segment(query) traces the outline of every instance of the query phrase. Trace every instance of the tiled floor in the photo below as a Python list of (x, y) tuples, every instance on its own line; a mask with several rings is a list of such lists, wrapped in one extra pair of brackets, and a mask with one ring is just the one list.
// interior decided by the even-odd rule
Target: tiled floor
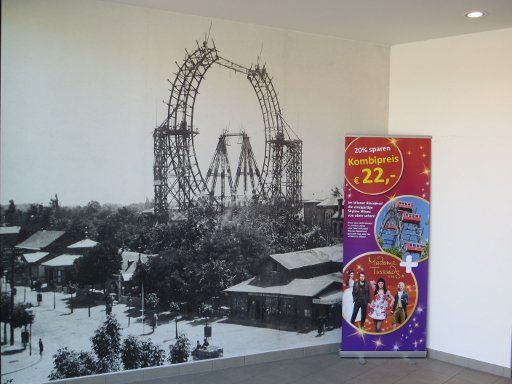
[(287, 384), (332, 384), (336, 383), (353, 384), (439, 384), (443, 383), (452, 384), (501, 384), (512, 383), (510, 379), (492, 375), (435, 360), (427, 359), (367, 359), (363, 366), (357, 359), (341, 359), (335, 354), (330, 354), (234, 368), (198, 374), (194, 374), (165, 379), (156, 379), (144, 381), (137, 384)]

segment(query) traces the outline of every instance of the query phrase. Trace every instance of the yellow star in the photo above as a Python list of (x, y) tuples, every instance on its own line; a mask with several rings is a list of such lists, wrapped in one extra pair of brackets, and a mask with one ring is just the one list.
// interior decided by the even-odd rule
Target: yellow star
[(356, 328), (356, 332), (352, 333), (350, 336), (360, 336), (364, 343), (365, 341), (365, 333), (363, 329), (361, 328)]
[(423, 158), (426, 158), (426, 154), (424, 152), (422, 155)]
[(412, 151), (408, 150), (407, 152), (408, 153), (406, 154), (410, 156), (412, 153)]
[(395, 138), (389, 138), (391, 139), (387, 139), (389, 140), (391, 144), (396, 145), (397, 143), (397, 139)]
[(374, 341), (373, 341), (375, 345), (375, 349), (379, 348), (380, 347), (385, 345), (383, 343), (380, 337), (379, 339), (378, 339)]
[(429, 176), (430, 172), (430, 171), (429, 169), (425, 167), (422, 173), (420, 174), (423, 174), (427, 176)]

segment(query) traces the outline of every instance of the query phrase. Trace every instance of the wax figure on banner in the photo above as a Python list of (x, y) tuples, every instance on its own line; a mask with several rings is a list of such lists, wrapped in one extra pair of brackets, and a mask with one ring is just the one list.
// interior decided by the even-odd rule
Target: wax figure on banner
[(366, 275), (363, 271), (359, 271), (359, 280), (354, 283), (352, 293), (354, 306), (350, 322), (354, 325), (356, 321), (356, 317), (359, 311), (361, 311), (361, 316), (359, 324), (359, 328), (363, 328), (365, 323), (367, 311), (367, 306), (371, 303), (370, 290), (370, 284), (366, 280)]
[(405, 286), (405, 282), (399, 282), (397, 286), (397, 292), (394, 297), (394, 303), (392, 307), (391, 313), (393, 316), (392, 320), (393, 322), (393, 327), (402, 324), (407, 318), (407, 306), (409, 302), (409, 298), (408, 294), (404, 290)]
[(395, 299), (386, 286), (385, 280), (382, 278), (378, 278), (376, 285), (372, 280), (371, 284), (374, 291), (374, 298), (370, 304), (370, 308), (369, 316), (374, 320), (375, 332), (380, 334), (383, 321), (387, 318), (388, 299), (392, 300), (391, 301), (391, 306), (393, 307)]
[[(348, 270), (348, 277), (345, 283), (345, 287), (342, 298), (342, 308), (343, 316), (346, 320), (351, 318), (354, 307), (353, 288), (355, 281), (354, 282), (355, 272), (352, 270)], [(355, 320), (356, 322), (361, 320), (361, 314), (358, 310)]]

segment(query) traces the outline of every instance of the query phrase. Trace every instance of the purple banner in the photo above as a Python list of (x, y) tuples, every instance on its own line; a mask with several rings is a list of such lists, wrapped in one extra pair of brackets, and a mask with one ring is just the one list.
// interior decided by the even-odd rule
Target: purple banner
[(345, 145), (344, 222), (343, 315), (341, 352), (385, 351), (389, 352), (426, 351), (427, 280), (428, 274), (430, 212), (430, 173), (431, 139), (414, 137), (346, 137)]

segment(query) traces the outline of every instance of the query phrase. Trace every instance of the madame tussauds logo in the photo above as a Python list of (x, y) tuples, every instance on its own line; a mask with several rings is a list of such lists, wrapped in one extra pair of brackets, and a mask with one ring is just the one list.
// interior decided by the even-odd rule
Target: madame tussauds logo
[(385, 260), (383, 256), (379, 256), (373, 257), (370, 256), (368, 259), (369, 267), (371, 269), (372, 273), (381, 276), (383, 275), (387, 277), (393, 278), (399, 278), (403, 277), (398, 268), (397, 267), (396, 262), (389, 260)]
[(368, 156), (370, 157), (359, 159), (349, 158), (348, 161), (348, 165), (350, 166), (369, 165), (379, 165), (389, 163), (396, 163), (400, 162), (400, 160), (398, 156), (379, 157), (375, 156)]

